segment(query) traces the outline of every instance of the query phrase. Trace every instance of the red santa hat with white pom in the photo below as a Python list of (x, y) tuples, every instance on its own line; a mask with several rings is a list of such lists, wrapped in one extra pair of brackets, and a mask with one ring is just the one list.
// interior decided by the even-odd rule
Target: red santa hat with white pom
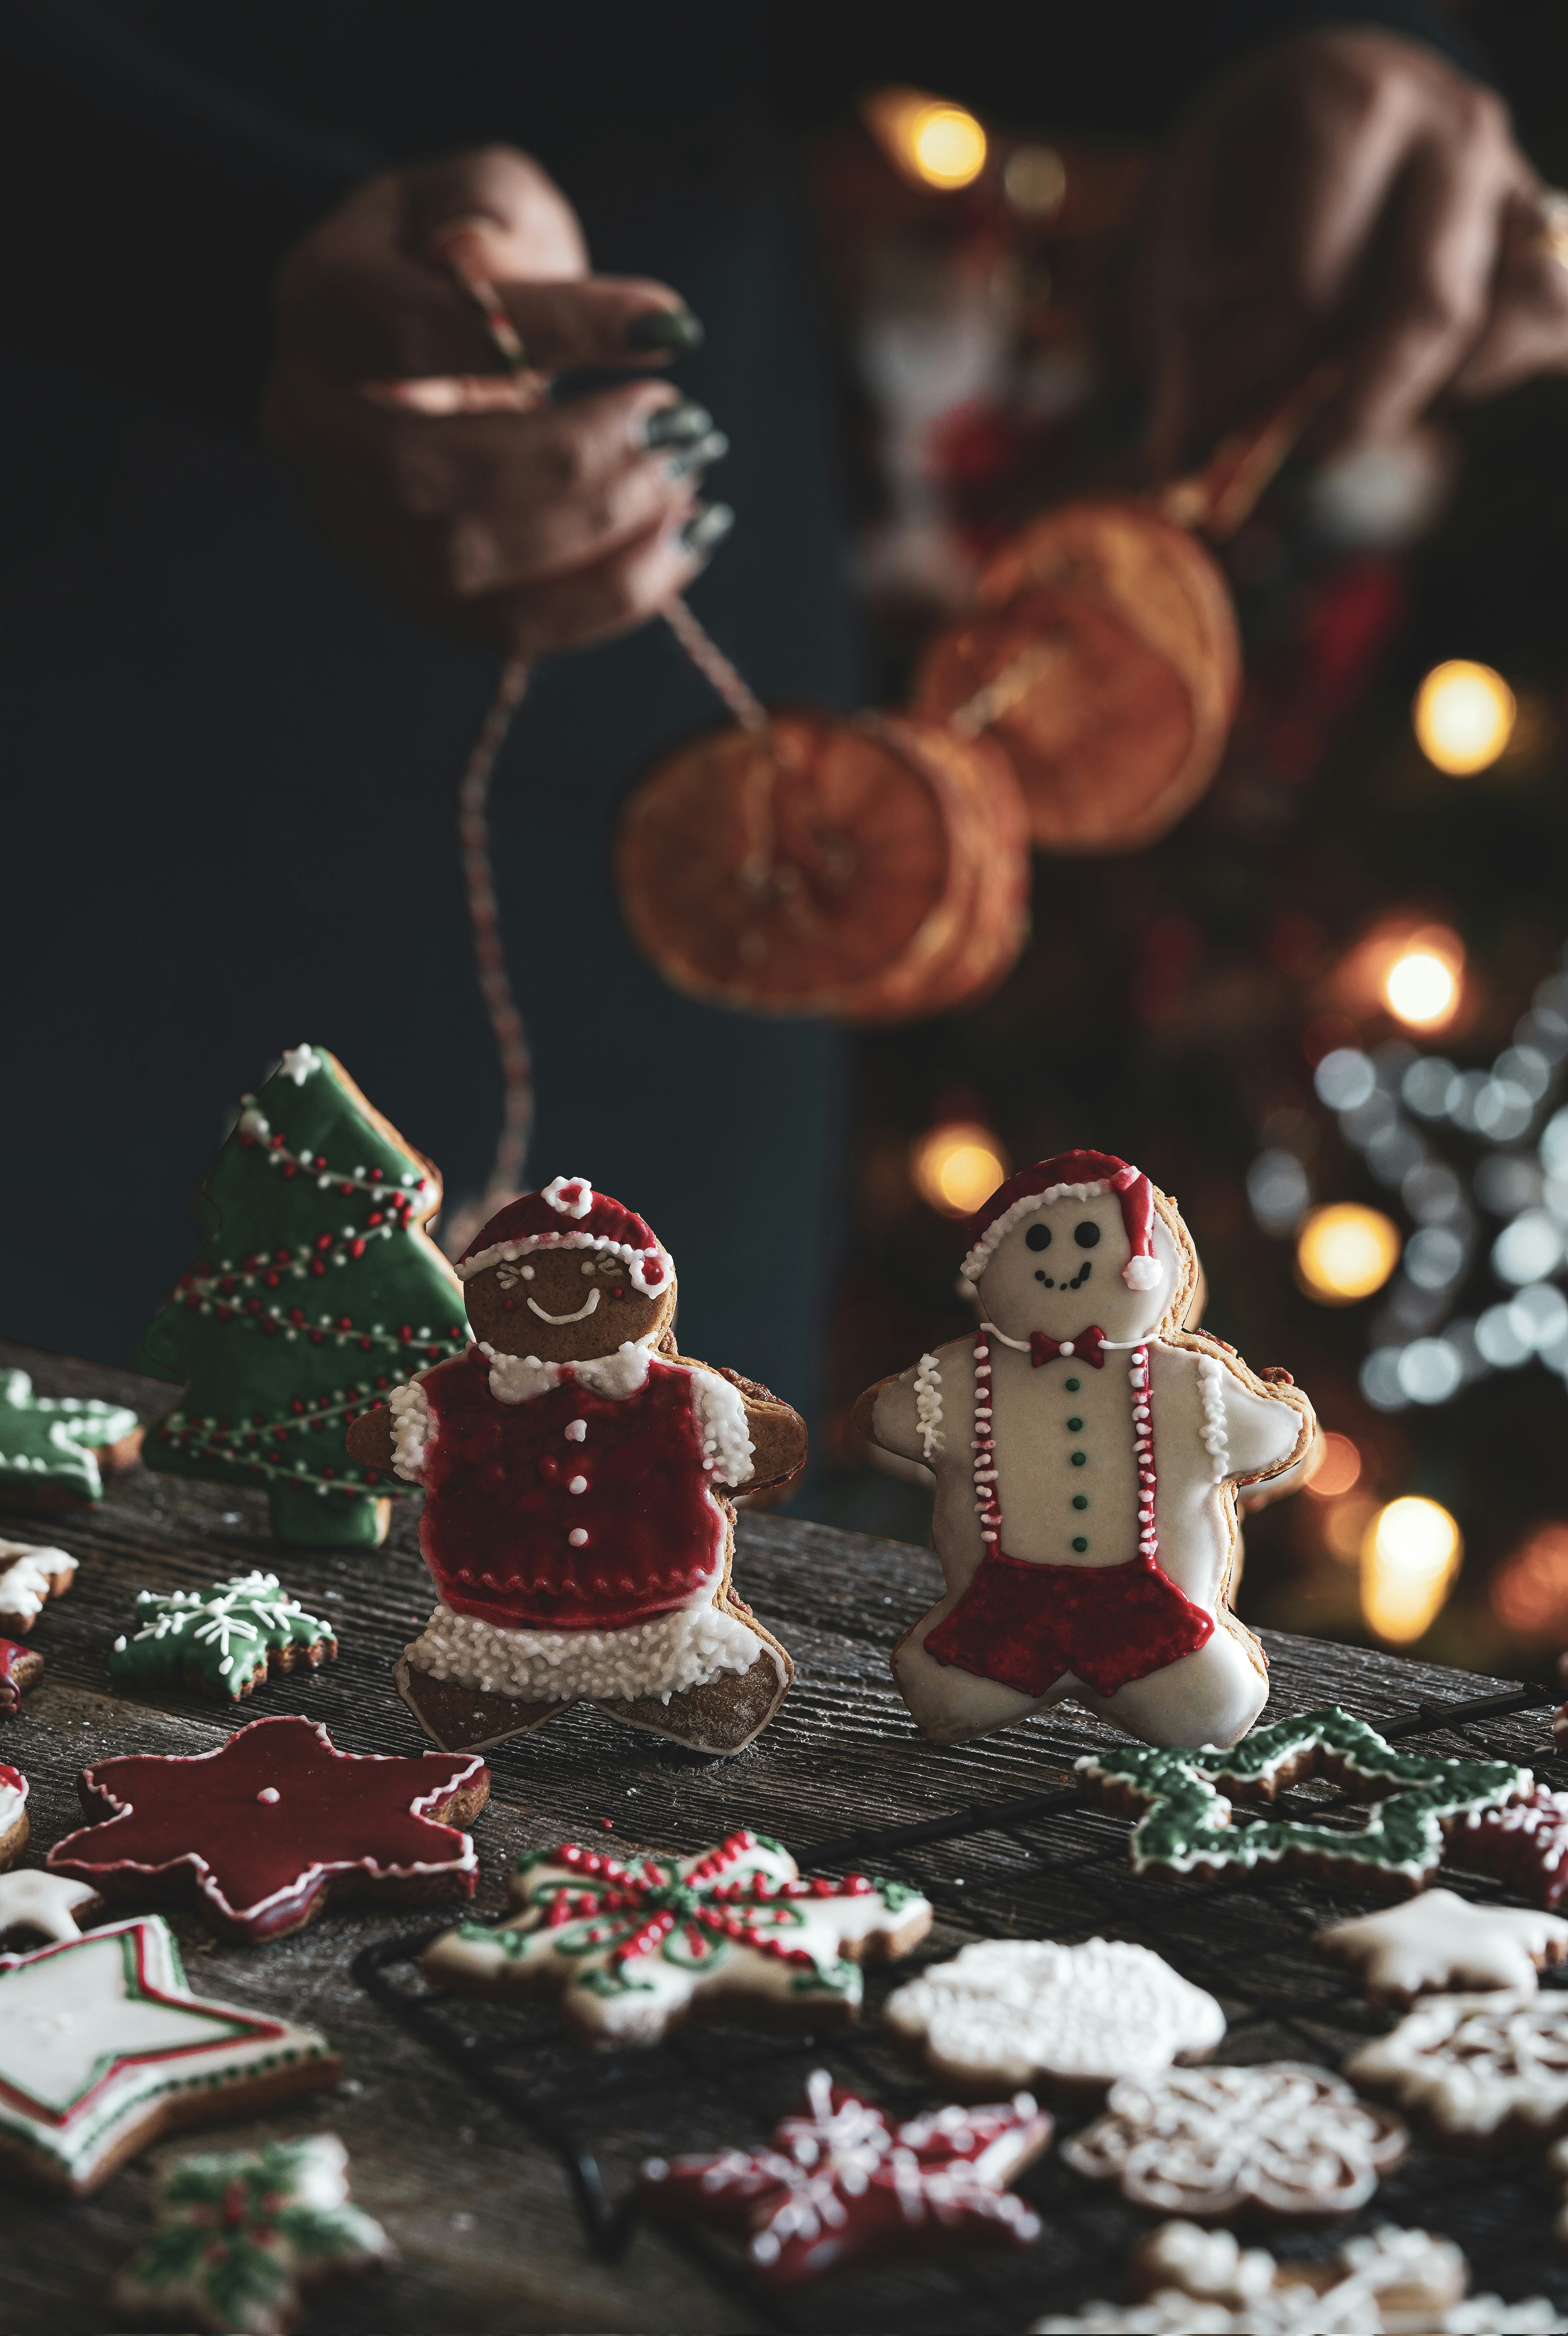
[(644, 1220), (610, 1197), (595, 1192), (586, 1179), (556, 1177), (543, 1190), (521, 1195), (503, 1208), (481, 1229), (455, 1265), (459, 1277), (465, 1281), (493, 1265), (511, 1261), (542, 1248), (589, 1250), (612, 1253), (626, 1262), (632, 1285), (646, 1297), (660, 1296), (669, 1286), (674, 1271), (673, 1262)]
[(1153, 1291), (1163, 1281), (1164, 1268), (1154, 1252), (1153, 1233), (1154, 1216), (1153, 1188), (1147, 1176), (1118, 1157), (1080, 1149), (1058, 1155), (1020, 1171), (1004, 1183), (971, 1218), (968, 1228), (969, 1244), (959, 1272), (971, 1287), (979, 1281), (997, 1246), (1018, 1223), (1040, 1209), (1062, 1199), (1086, 1201), (1115, 1192), (1118, 1198), (1131, 1253), (1122, 1270), (1125, 1285), (1135, 1291)]

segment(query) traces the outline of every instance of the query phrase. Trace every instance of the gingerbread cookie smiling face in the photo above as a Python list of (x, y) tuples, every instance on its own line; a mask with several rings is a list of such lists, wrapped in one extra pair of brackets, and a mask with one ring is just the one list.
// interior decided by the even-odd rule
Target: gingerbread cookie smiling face
[(1236, 1489), (1285, 1475), (1306, 1456), (1316, 1427), (1310, 1405), (1284, 1374), (1255, 1375), (1222, 1341), (1182, 1328), (1198, 1284), (1197, 1255), (1174, 1203), (1134, 1166), (1098, 1152), (1069, 1152), (1010, 1178), (971, 1220), (961, 1276), (976, 1296), (980, 1329), (861, 1397), (852, 1424), (873, 1441), (936, 1472), (935, 1540), (948, 1593), (893, 1650), (893, 1673), (920, 1728), (941, 1742), (969, 1738), (1074, 1695), (1130, 1734), (1157, 1744), (1232, 1743), (1254, 1720), (1268, 1694), (1262, 1653), (1229, 1608), (1239, 1552)]
[(788, 1656), (729, 1589), (735, 1523), (728, 1492), (786, 1484), (804, 1462), (805, 1433), (798, 1415), (754, 1383), (679, 1356), (674, 1349), (675, 1265), (643, 1219), (579, 1178), (560, 1178), (501, 1210), (458, 1262), (477, 1343), (462, 1358), (419, 1375), (350, 1432), (349, 1451), (424, 1487), (421, 1543), (442, 1602), (395, 1671), (397, 1688), (434, 1741), (449, 1746), (486, 1745), (550, 1720), (580, 1697), (618, 1719), (713, 1753), (738, 1751), (776, 1712), (794, 1673)]

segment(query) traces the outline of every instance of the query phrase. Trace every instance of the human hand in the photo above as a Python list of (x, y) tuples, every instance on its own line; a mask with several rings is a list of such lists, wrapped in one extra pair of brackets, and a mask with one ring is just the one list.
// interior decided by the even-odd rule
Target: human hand
[(1568, 364), (1568, 268), (1549, 257), (1540, 238), (1540, 182), (1514, 143), (1502, 101), (1424, 45), (1377, 31), (1339, 29), (1306, 34), (1253, 58), (1211, 87), (1189, 116), (1151, 186), (1139, 264), (1135, 317), (1151, 386), (1150, 455), (1162, 471), (1203, 452), (1257, 399), (1287, 388), (1326, 355), (1343, 364), (1343, 380), (1316, 433), (1322, 447), (1406, 433), (1442, 391), (1486, 395), (1543, 367)]
[[(523, 154), (497, 147), (370, 180), (296, 248), (278, 279), (277, 351), (263, 398), (263, 431), (293, 468), (323, 526), (405, 606), (438, 626), (531, 657), (610, 637), (641, 624), (690, 581), (731, 522), (723, 505), (706, 510), (695, 501), (703, 469), (726, 450), (709, 416), (667, 384), (645, 377), (559, 405), (543, 402), (548, 380), (567, 368), (656, 365), (699, 340), (701, 331), (669, 287), (649, 280), (593, 277), (575, 213), (545, 173)], [(503, 372), (477, 307), (438, 256), (460, 219), (471, 260), (478, 254), (527, 353), (530, 371), (519, 383)]]

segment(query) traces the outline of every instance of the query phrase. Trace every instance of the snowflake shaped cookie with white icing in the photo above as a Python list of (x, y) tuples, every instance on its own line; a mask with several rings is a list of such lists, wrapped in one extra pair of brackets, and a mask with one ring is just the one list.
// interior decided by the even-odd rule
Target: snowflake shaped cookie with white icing
[(883, 2016), (901, 2042), (919, 2051), (935, 2078), (962, 2094), (1043, 2081), (1068, 2088), (1101, 2088), (1125, 2076), (1156, 2074), (1176, 2060), (1198, 2058), (1212, 2050), (1225, 2035), (1225, 2018), (1214, 1998), (1185, 1981), (1149, 1948), (1096, 1937), (1077, 1946), (1041, 1941), (985, 1940), (967, 1945), (953, 1961), (933, 1966), (894, 1992)]
[(1537, 1912), (1473, 1903), (1450, 1892), (1437, 1889), (1399, 1905), (1332, 1925), (1317, 1934), (1313, 1943), (1319, 1952), (1359, 1971), (1369, 1999), (1407, 2004), (1425, 1993), (1457, 1989), (1535, 1991), (1538, 1969), (1568, 1959), (1568, 1921)]
[(1420, 2001), (1391, 2032), (1359, 2048), (1344, 2065), (1345, 2073), (1359, 2088), (1390, 2098), (1425, 2118), (1443, 2137), (1471, 2148), (1550, 2137), (1568, 2125), (1568, 1995), (1514, 1990), (1430, 1997)]

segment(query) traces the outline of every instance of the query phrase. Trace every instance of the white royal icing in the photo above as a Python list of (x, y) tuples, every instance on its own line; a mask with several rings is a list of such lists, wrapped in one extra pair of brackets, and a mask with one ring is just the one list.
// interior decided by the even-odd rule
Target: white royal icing
[(723, 1674), (747, 1672), (763, 1650), (763, 1640), (735, 1617), (713, 1604), (710, 1589), (696, 1602), (664, 1616), (614, 1630), (535, 1630), (499, 1626), (438, 1605), (423, 1634), (405, 1650), (414, 1669), (482, 1692), (525, 1702), (633, 1699), (652, 1694), (667, 1704), (674, 1694), (707, 1684)]
[(1471, 1990), (1508, 1989), (1534, 1994), (1539, 1965), (1568, 1957), (1568, 1921), (1537, 1911), (1475, 1904), (1446, 1890), (1431, 1890), (1390, 1908), (1330, 1926), (1318, 1934), (1315, 1943), (1325, 1952), (1360, 1970), (1369, 1993), (1407, 2000), (1423, 1993), (1458, 1987)]
[(284, 1050), (279, 1069), (298, 1086), (303, 1085), (307, 1076), (320, 1067), (320, 1058), (313, 1047), (307, 1044)]
[(905, 2041), (921, 2045), (937, 2077), (1012, 2088), (1042, 2074), (1070, 2082), (1108, 2084), (1122, 2076), (1161, 2071), (1180, 2057), (1211, 2050), (1225, 2035), (1225, 2019), (1215, 1999), (1185, 1981), (1149, 1948), (1096, 1938), (1075, 1947), (1051, 1942), (987, 1940), (967, 1945), (954, 1961), (932, 1967), (895, 1992), (885, 2008), (885, 2020)]
[(500, 1401), (511, 1403), (527, 1402), (560, 1386), (565, 1378), (617, 1401), (638, 1391), (646, 1383), (658, 1332), (655, 1331), (638, 1342), (625, 1341), (611, 1355), (561, 1364), (535, 1357), (499, 1354), (489, 1342), (479, 1341), (479, 1349), (490, 1362), (491, 1393)]
[(126, 2138), (183, 2094), (199, 2094), (219, 2117), (225, 2091), (302, 2061), (325, 2059), (330, 2049), (319, 2031), (195, 1996), (187, 1985), (172, 1934), (161, 1917), (129, 1920), (24, 1954), (0, 1956), (0, 2136), (54, 2175), (85, 2187)]
[(393, 1389), (388, 1397), (394, 1429), (394, 1471), (407, 1483), (419, 1482), (433, 1428), (428, 1401), (423, 1383), (416, 1379)]
[(691, 1370), (693, 1400), (703, 1445), (705, 1465), (722, 1484), (740, 1485), (754, 1475), (754, 1445), (749, 1432), (744, 1398), (734, 1384), (710, 1369), (697, 1366)]
[(88, 1883), (34, 1869), (17, 1869), (0, 1874), (0, 1939), (14, 1932), (27, 1931), (52, 1940), (67, 1940), (80, 1935), (74, 1914), (93, 1901), (97, 1893)]
[(58, 1548), (0, 1540), (0, 1615), (25, 1622), (34, 1620), (50, 1596), (52, 1578), (74, 1575), (79, 1562), (74, 1557)]
[(959, 1269), (961, 1278), (972, 1283), (981, 1279), (991, 1254), (1016, 1224), (1062, 1198), (1086, 1202), (1102, 1197), (1112, 1189), (1107, 1182), (1103, 1180), (1078, 1183), (1058, 1183), (1018, 1200), (986, 1229), (966, 1255)]
[(28, 1792), (27, 1780), (14, 1770), (18, 1778), (17, 1785), (9, 1784), (0, 1774), (0, 1839), (4, 1838), (16, 1825), (24, 1813)]
[(1267, 2293), (1274, 2284), (1277, 2267), (1273, 2256), (1263, 2248), (1242, 2248), (1232, 2232), (1208, 2229), (1183, 2219), (1162, 2224), (1137, 2249), (1137, 2267), (1144, 2280), (1183, 2289), (1186, 2293), (1239, 2308)]
[(1229, 1443), (1226, 1421), (1224, 1368), (1217, 1358), (1206, 1353), (1200, 1357), (1198, 1367), (1199, 1385), (1203, 1423), (1201, 1438), (1209, 1455), (1211, 1477), (1216, 1484), (1224, 1482), (1229, 1472)]
[(913, 1384), (918, 1430), (921, 1437), (923, 1456), (928, 1461), (946, 1448), (940, 1425), (943, 1417), (940, 1361), (936, 1354), (927, 1353), (921, 1356)]
[(1361, 2047), (1344, 2065), (1355, 2083), (1392, 2095), (1401, 2107), (1424, 2113), (1444, 2136), (1487, 2139), (1515, 2125), (1541, 2136), (1554, 2130), (1568, 2115), (1568, 1995), (1514, 1990), (1429, 1997), (1418, 2003), (1391, 2032)]

